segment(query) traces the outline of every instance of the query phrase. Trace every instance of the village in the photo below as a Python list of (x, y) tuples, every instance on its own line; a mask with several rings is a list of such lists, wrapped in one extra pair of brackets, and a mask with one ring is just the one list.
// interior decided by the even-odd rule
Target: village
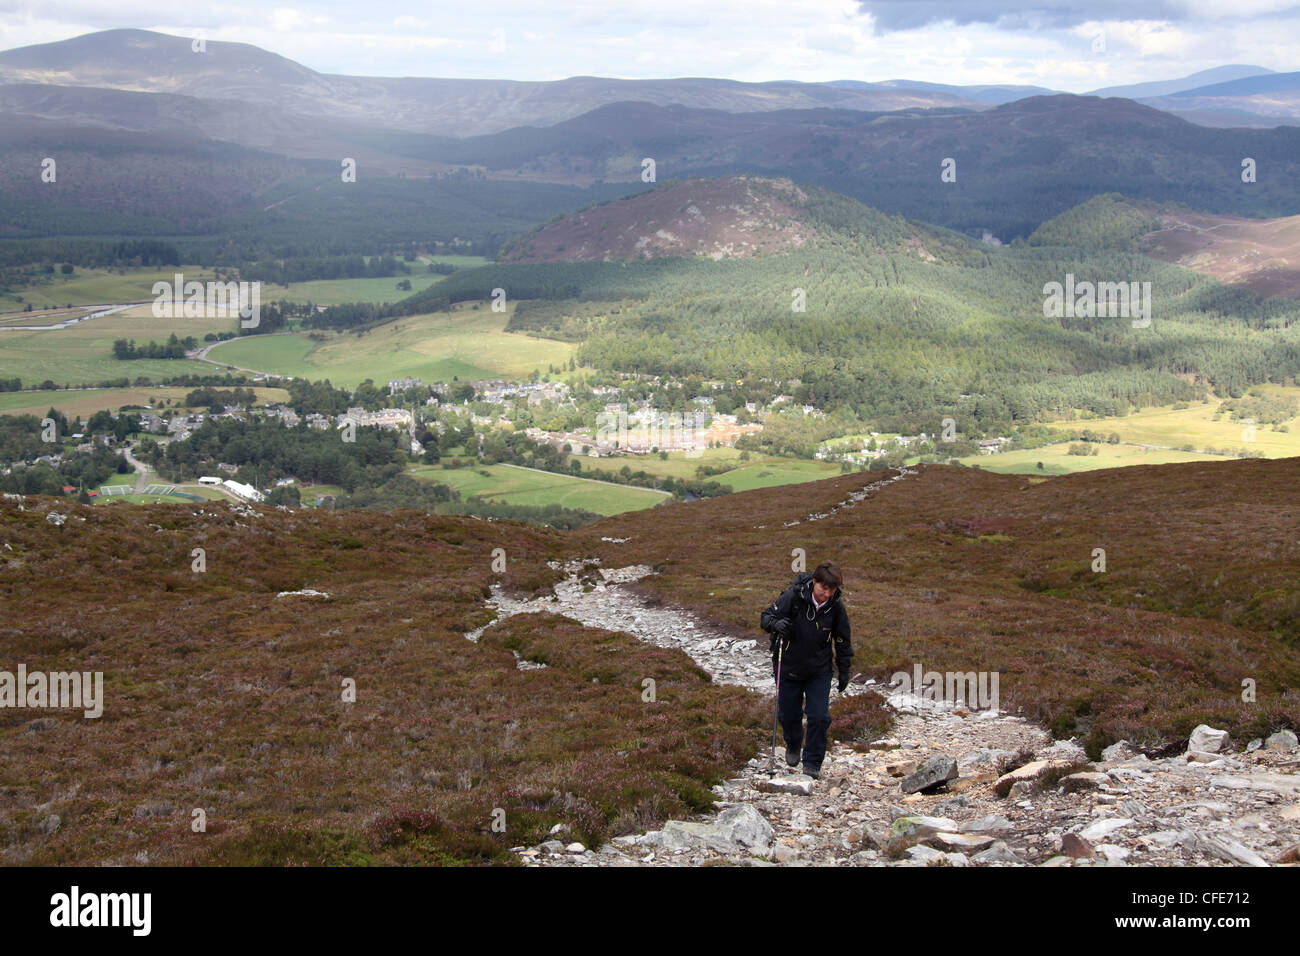
[[(390, 380), (380, 394), (386, 405), (377, 408), (354, 405), (339, 414), (300, 413), (282, 401), (249, 407), (239, 403), (208, 411), (157, 406), (137, 412), (139, 435), (163, 444), (190, 439), (207, 421), (271, 419), (286, 426), (340, 431), (342, 441), (353, 440), (356, 428), (376, 428), (406, 432), (410, 455), (418, 457), (427, 451), (417, 435), (426, 438), (471, 424), (481, 436), (491, 428), (522, 433), (538, 446), (548, 446), (560, 453), (595, 459), (643, 457), (679, 453), (693, 459), (709, 449), (736, 447), (741, 438), (760, 435), (772, 415), (788, 415), (813, 422), (826, 419), (821, 408), (797, 402), (791, 393), (779, 392), (765, 402), (747, 401), (730, 412), (716, 411), (714, 398), (706, 394), (692, 397), (681, 412), (656, 408), (650, 399), (627, 397), (627, 389), (612, 384), (573, 388), (564, 381), (509, 381), (502, 379), (424, 383), (419, 377)], [(892, 455), (906, 455), (936, 440), (924, 432), (914, 435), (889, 435), (874, 431), (859, 435), (842, 436), (818, 442), (812, 459), (861, 468)], [(78, 430), (48, 453), (29, 460), (8, 462), (0, 474), (44, 463), (56, 469), (67, 455), (91, 452), (96, 442), (110, 448), (131, 446), (111, 433), (94, 435)], [(274, 489), (235, 480), (236, 465), (214, 461), (198, 482), (250, 502), (263, 502)], [(653, 376), (628, 376), (642, 386), (679, 390), (686, 382)], [(1011, 446), (1013, 439), (1001, 436), (972, 443), (980, 454), (994, 454)], [(254, 384), (273, 388), (288, 384), (275, 376), (259, 375)], [(697, 387), (716, 391), (726, 383), (706, 380)], [(99, 489), (106, 496), (125, 490), (119, 485)], [(568, 421), (566, 427), (542, 427), (538, 422)], [(294, 478), (279, 478), (276, 487), (294, 483)], [(109, 413), (114, 422), (126, 411)], [(797, 379), (780, 384), (795, 388)]]

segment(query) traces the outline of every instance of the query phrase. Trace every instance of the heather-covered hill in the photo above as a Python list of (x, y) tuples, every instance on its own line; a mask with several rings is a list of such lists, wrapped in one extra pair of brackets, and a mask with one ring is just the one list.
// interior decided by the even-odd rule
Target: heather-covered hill
[[(598, 554), (606, 567), (650, 563), (659, 573), (637, 584), (644, 592), (743, 630), (756, 627), (760, 611), (790, 581), (794, 549), (803, 549), (809, 570), (824, 559), (843, 567), (855, 636), (854, 669), (882, 681), (918, 662), (935, 671), (1000, 671), (1003, 709), (1041, 722), (1059, 735), (1084, 737), (1095, 760), (1101, 748), (1124, 737), (1149, 748), (1181, 747), (1197, 723), (1226, 726), (1241, 740), (1281, 726), (1300, 727), (1300, 594), (1294, 585), (1300, 572), (1300, 509), (1294, 501), (1300, 458), (1147, 466), (1083, 473), (1044, 482), (944, 465), (916, 465), (918, 473), (871, 492), (863, 501), (829, 512), (882, 472), (852, 475), (791, 488), (773, 488), (603, 519), (570, 535), (576, 550)], [(1242, 702), (1245, 679), (1256, 682), (1257, 702)], [(1105, 571), (1094, 571), (1095, 549), (1105, 549)]]
[(1166, 212), (1160, 216), (1161, 228), (1141, 237), (1141, 250), (1147, 255), (1210, 275), (1225, 284), (1245, 287), (1262, 296), (1300, 298), (1300, 215), (1261, 220), (1181, 210)]
[(503, 262), (573, 261), (705, 255), (715, 259), (744, 257), (788, 251), (804, 245), (816, 227), (802, 210), (808, 194), (788, 180), (769, 180), (741, 176), (674, 184), (629, 198), (601, 204), (560, 219), (504, 247), (497, 260)]
[(1030, 238), (1030, 244), (1133, 251), (1210, 276), (1225, 285), (1242, 287), (1262, 297), (1300, 297), (1300, 215), (1266, 219), (1255, 219), (1201, 212), (1176, 203), (1157, 204), (1112, 193), (1098, 196), (1043, 223)]
[(970, 258), (969, 243), (964, 239), (881, 213), (847, 198), (813, 186), (802, 187), (789, 180), (740, 175), (670, 182), (634, 196), (600, 203), (553, 221), (507, 243), (498, 257), (499, 263), (579, 262), (703, 256), (716, 260), (752, 258), (792, 252), (804, 248), (903, 253), (931, 262), (937, 257), (930, 251)]
[[(506, 860), (509, 845), (542, 838), (557, 821), (589, 843), (710, 804), (710, 785), (760, 745), (768, 711), (759, 697), (734, 688), (715, 688), (684, 653), (641, 647), (632, 637), (583, 628), (551, 614), (521, 617), (471, 643), (463, 634), (492, 619), (482, 602), (494, 581), (525, 595), (562, 577), (546, 565), (565, 552), (560, 535), (528, 526), (410, 512), (307, 514), (226, 505), (91, 508), (35, 497), (0, 502), (1, 671), (102, 671), (105, 702), (99, 719), (68, 710), (0, 707), (0, 860), (7, 864), (132, 864), (447, 863)], [(545, 670), (518, 670), (509, 646), (513, 629), (525, 630), (532, 654), (552, 662)], [(657, 680), (657, 703), (642, 702), (642, 679)], [(193, 810), (207, 815), (206, 833), (192, 830)], [(492, 571), (495, 548), (504, 548), (505, 573)], [(506, 832), (491, 830), (496, 808), (505, 811)], [(205, 549), (206, 571), (194, 572), (195, 548)], [(355, 681), (355, 703), (344, 702), (345, 680)], [(307, 587), (329, 596), (277, 594)]]
[[(1001, 709), (1086, 741), (1089, 755), (1123, 737), (1154, 755), (1180, 751), (1193, 727), (1206, 722), (1241, 740), (1300, 725), (1300, 551), (1294, 495), (1300, 459), (1135, 467), (1042, 481), (948, 466), (923, 466), (879, 487), (880, 471), (648, 509), (564, 533), (501, 522), (400, 512), (301, 513), (233, 505), (84, 508), (44, 497), (0, 501), (0, 592), (5, 670), (104, 672), (103, 717), (56, 709), (0, 708), (0, 861), (14, 863), (440, 863), (508, 861), (510, 846), (538, 844), (557, 822), (588, 847), (712, 804), (710, 788), (752, 757), (770, 734), (770, 702), (761, 694), (715, 683), (683, 652), (541, 611), (510, 616), (466, 639), (492, 621), (490, 584), (520, 596), (548, 594), (568, 560), (598, 555), (602, 569), (647, 564), (658, 572), (632, 587), (652, 600), (681, 606), (740, 638), (759, 638), (758, 613), (791, 580), (794, 549), (842, 564), (857, 654), (853, 670), (885, 681), (895, 670), (998, 671)], [(832, 735), (849, 743), (883, 729), (879, 700), (862, 693), (834, 704)], [(197, 808), (207, 813), (206, 833), (191, 828)], [(656, 681), (655, 700), (644, 697), (645, 677)]]

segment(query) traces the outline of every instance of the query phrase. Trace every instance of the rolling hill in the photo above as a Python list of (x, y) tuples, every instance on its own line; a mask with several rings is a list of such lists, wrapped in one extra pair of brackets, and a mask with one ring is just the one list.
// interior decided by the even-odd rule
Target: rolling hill
[[(1213, 125), (1295, 125), (1300, 119), (1300, 73), (1290, 72), (1247, 76), (1142, 99), (1143, 103), (1184, 116), (1196, 122), (1219, 113), (1225, 119), (1213, 121)], [(1242, 122), (1232, 123), (1233, 117), (1239, 117)]]
[(504, 263), (642, 259), (683, 256), (706, 256), (715, 260), (778, 254), (803, 247), (821, 227), (809, 212), (809, 193), (789, 181), (739, 176), (667, 184), (632, 198), (604, 203), (562, 218), (506, 245), (497, 260)]
[(356, 77), (319, 73), (286, 58), (248, 44), (210, 41), (202, 54), (194, 51), (191, 39), (142, 30), (120, 29), (0, 52), (0, 81), (189, 95), (203, 100), (240, 101), (317, 119), (358, 122), (371, 127), (457, 136), (494, 132), (521, 125), (551, 125), (609, 103), (631, 101), (743, 112), (822, 107), (874, 110), (932, 107), (984, 108), (984, 103), (958, 94), (876, 86), (843, 88), (828, 84), (785, 82), (751, 83), (715, 79), (627, 80), (578, 76), (550, 82), (424, 78)]
[[(1051, 222), (1025, 246), (997, 247), (883, 212), (814, 186), (777, 184), (734, 178), (662, 183), (654, 192), (581, 211), (510, 242), (502, 262), (459, 273), (399, 304), (398, 314), (420, 314), (462, 301), (489, 300), (498, 288), (517, 306), (508, 328), (578, 343), (577, 362), (610, 371), (719, 379), (798, 379), (794, 399), (833, 412), (870, 419), (882, 430), (932, 434), (946, 415), (976, 431), (1068, 415), (1071, 408), (1109, 416), (1149, 405), (1201, 399), (1207, 386), (1224, 396), (1265, 380), (1283, 382), (1300, 372), (1300, 303), (1289, 299), (1264, 300), (1193, 271), (1142, 254), (1137, 240), (1158, 228), (1158, 220), (1116, 199), (1097, 200)], [(1150, 282), (1152, 326), (1138, 329), (1126, 315), (1050, 317), (1045, 310), (1046, 285), (1071, 277), (1096, 282)], [(760, 197), (794, 207), (782, 214), (788, 233), (763, 227)], [(765, 428), (764, 451), (806, 449), (799, 439)], [(720, 201), (743, 189), (746, 202)], [(364, 323), (376, 318), (349, 314), (339, 318)]]
[(1247, 77), (1267, 75), (1275, 72), (1260, 66), (1234, 64), (1201, 71), (1176, 79), (1106, 87), (1090, 91), (1089, 95), (1108, 97), (1123, 97), (1138, 100), (1145, 98), (1167, 96), (1213, 84), (1222, 83)]
[[(1114, 192), (1159, 202), (1181, 201), (1215, 215), (1278, 217), (1297, 214), (1291, 183), (1300, 178), (1300, 129), (1222, 130), (1204, 128), (1128, 99), (1051, 95), (1019, 97), (1031, 88), (948, 88), (909, 81), (747, 84), (707, 79), (625, 81), (579, 76), (549, 83), (324, 75), (251, 45), (213, 42), (200, 54), (183, 38), (135, 30), (117, 30), (0, 53), (0, 198), (8, 235), (203, 234), (221, 242), (316, 243), (338, 215), (368, 210), (350, 238), (355, 247), (420, 241), (422, 222), (438, 242), (457, 236), (448, 202), (463, 210), (461, 236), (486, 246), (547, 217), (639, 188), (644, 158), (654, 158), (660, 179), (741, 174), (786, 178), (835, 190), (883, 210), (980, 236), (986, 231), (1004, 242), (1029, 235), (1040, 223), (1100, 193)], [(1268, 99), (1284, 112), (1295, 74), (1265, 74), (1175, 92), (1178, 108), (1235, 109), (1251, 97)], [(77, 168), (51, 190), (26, 172), (57, 149)], [(1227, 173), (1245, 154), (1270, 171), (1247, 191)], [(340, 157), (356, 159), (360, 175), (347, 193), (338, 191)], [(942, 163), (955, 162), (955, 180), (941, 180)], [(492, 191), (509, 197), (505, 208), (493, 209)], [(216, 165), (210, 175), (198, 170), (205, 156)]]
[(1260, 220), (1203, 213), (1176, 203), (1155, 204), (1112, 194), (1097, 197), (1043, 224), (1029, 240), (1036, 245), (1061, 245), (1095, 249), (1130, 250), (1207, 275), (1228, 286), (1241, 287), (1263, 297), (1300, 298), (1300, 215)]

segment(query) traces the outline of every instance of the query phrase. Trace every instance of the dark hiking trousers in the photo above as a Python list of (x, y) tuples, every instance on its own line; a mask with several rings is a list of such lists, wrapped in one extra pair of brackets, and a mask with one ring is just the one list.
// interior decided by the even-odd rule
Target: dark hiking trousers
[[(781, 676), (778, 705), (778, 713), (788, 752), (798, 751), (802, 745), (802, 763), (810, 768), (819, 769), (824, 759), (828, 729), (830, 725), (829, 700), (832, 675), (828, 674), (804, 679), (793, 678), (785, 674)], [(802, 720), (805, 713), (807, 717), (807, 737), (805, 742)]]

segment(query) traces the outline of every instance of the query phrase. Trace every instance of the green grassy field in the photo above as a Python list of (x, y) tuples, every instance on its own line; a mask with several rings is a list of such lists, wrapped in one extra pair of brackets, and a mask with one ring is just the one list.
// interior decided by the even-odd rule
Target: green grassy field
[(235, 339), (217, 346), (209, 354), (210, 359), (274, 374), (314, 379), (330, 379), (333, 384), (354, 387), (368, 378), (380, 384), (397, 377), (418, 377), (427, 382), (491, 378), (519, 378), (551, 364), (566, 364), (575, 346), (503, 331), (511, 313), (496, 313), (476, 304), (465, 303), (449, 312), (395, 319), (361, 335), (327, 331)]
[(841, 475), (840, 465), (824, 462), (773, 458), (746, 466), (706, 480), (714, 480), (732, 487), (733, 491), (738, 492), (761, 488), (815, 481)]
[[(102, 505), (117, 502), (125, 502), (135, 504), (171, 503), (188, 503), (188, 499), (180, 495), (190, 495), (207, 500), (232, 500), (230, 495), (211, 487), (197, 484), (175, 485), (175, 491), (181, 493), (173, 495), (149, 494), (121, 494), (99, 495), (92, 499), (94, 503)], [(115, 476), (103, 484), (107, 485), (122, 484), (133, 484), (136, 476), (132, 474), (127, 476)], [(128, 478), (127, 482), (121, 482), (116, 479)]]
[[(392, 303), (425, 289), (445, 277), (437, 275), (416, 273), (410, 276), (364, 279), (321, 280), (293, 283), (286, 287), (278, 284), (265, 284), (262, 289), (262, 301), (266, 303), (284, 300), (296, 303), (309, 303), (326, 306), (359, 302)], [(404, 279), (410, 280), (411, 290), (399, 290), (396, 285)]]
[[(214, 277), (213, 271), (193, 265), (160, 269), (76, 269), (70, 277), (55, 273), (46, 284), (28, 286), (11, 294), (0, 294), (0, 324), (5, 324), (12, 313), (30, 320), (33, 316), (22, 312), (29, 302), (36, 309), (63, 309), (70, 304), (74, 306), (148, 301), (153, 299), (152, 286), (155, 281), (172, 282), (179, 271), (188, 280), (205, 281)], [(467, 269), (489, 264), (489, 259), (473, 256), (428, 256), (412, 266), (412, 275), (386, 278), (322, 280), (294, 283), (288, 286), (266, 283), (262, 290), (262, 302), (285, 300), (297, 303), (311, 302), (320, 306), (357, 302), (394, 302), (427, 288), (446, 277), (423, 271), (427, 263), (435, 262)], [(412, 287), (410, 292), (396, 289), (401, 279), (409, 279)]]
[[(439, 466), (421, 466), (410, 471), (416, 476), (450, 485), (465, 497), (475, 495), (504, 503), (539, 505), (555, 503), (608, 515), (654, 506), (666, 498), (664, 494), (646, 489), (589, 481), (551, 473), (515, 468), (508, 465), (491, 465), (483, 468), (491, 477), (483, 475), (474, 467), (447, 470)], [(765, 458), (745, 465), (725, 474), (707, 479), (730, 485), (737, 492), (758, 488), (814, 481), (841, 474), (838, 465), (789, 459)], [(576, 455), (583, 467), (617, 472), (624, 466), (658, 475), (694, 479), (696, 467), (702, 463), (738, 459), (739, 452), (731, 448), (705, 450), (700, 458), (686, 458), (683, 453), (671, 453), (667, 461), (652, 455), (645, 459), (621, 458), (599, 460)]]
[[(35, 414), (42, 415), (52, 406), (68, 417), (75, 416), (86, 419), (99, 410), (115, 411), (126, 405), (139, 405), (149, 410), (151, 399), (158, 403), (155, 408), (190, 409), (182, 403), (192, 389), (180, 387), (131, 388), (81, 390), (47, 390), (31, 392), (0, 393), (0, 414), (9, 415)], [(253, 389), (260, 404), (288, 401), (287, 389), (258, 387)]]
[[(1287, 422), (1290, 432), (1275, 432), (1270, 425), (1256, 424), (1253, 440), (1246, 440), (1241, 421), (1232, 421), (1226, 411), (1217, 422), (1213, 416), (1223, 402), (1213, 398), (1207, 403), (1192, 403), (1186, 409), (1175, 409), (1171, 406), (1145, 409), (1124, 417), (1066, 420), (1048, 423), (1059, 428), (1089, 428), (1104, 434), (1117, 432), (1123, 441), (1178, 447), (1190, 443), (1199, 448), (1254, 450), (1269, 458), (1300, 456), (1300, 416)], [(1263, 385), (1259, 388), (1268, 396), (1289, 396), (1300, 400), (1300, 386)]]
[(195, 266), (183, 266), (163, 269), (77, 269), (70, 277), (57, 273), (43, 283), (30, 285), (9, 294), (0, 294), (0, 315), (9, 318), (12, 313), (32, 318), (23, 311), (29, 303), (37, 310), (48, 309), (62, 310), (69, 305), (78, 306), (146, 301), (152, 299), (152, 284), (157, 281), (172, 281), (178, 271), (187, 277), (204, 280), (212, 277), (213, 273)]
[(229, 495), (223, 492), (219, 491), (207, 486), (196, 484), (186, 484), (177, 486), (177, 490), (209, 500), (220, 500), (224, 499), (229, 500)]
[(566, 455), (566, 465), (575, 458), (586, 468), (617, 472), (627, 465), (633, 472), (642, 471), (659, 476), (690, 480), (697, 478), (696, 469), (702, 465), (733, 464), (732, 470), (720, 475), (705, 477), (705, 481), (715, 480), (725, 484), (732, 484), (736, 491), (753, 488), (816, 480), (841, 474), (839, 464), (773, 457), (751, 451), (748, 463), (740, 460), (741, 451), (731, 447), (702, 449), (697, 457), (689, 457), (683, 452), (670, 452), (665, 460), (657, 454), (599, 459), (581, 455)]
[(463, 269), (468, 269), (490, 264), (493, 260), (478, 256), (464, 255), (426, 255), (418, 256), (420, 263), (450, 265)]
[(186, 280), (205, 281), (214, 277), (214, 272), (191, 265), (159, 269), (126, 269), (122, 270), (76, 269), (70, 277), (55, 273), (47, 285), (31, 285), (9, 295), (0, 294), (0, 314), (19, 312), (30, 302), (36, 309), (61, 309), (68, 305), (112, 304), (149, 301), (153, 299), (152, 286), (155, 281), (173, 282), (176, 273), (182, 273)]
[[(994, 455), (974, 455), (957, 459), (964, 464), (999, 473), (1020, 474), (1056, 475), (1135, 465), (1162, 464), (1193, 461), (1225, 461), (1222, 456), (1191, 453), (1173, 450), (1146, 449), (1139, 445), (1125, 444), (1092, 444), (1099, 450), (1096, 456), (1068, 455), (1068, 448), (1071, 443), (1067, 442), (1038, 448), (1018, 450)], [(908, 459), (907, 464), (914, 464), (918, 459)], [(1036, 465), (1040, 461), (1044, 464), (1041, 470)]]
[(668, 495), (648, 489), (622, 486), (552, 473), (500, 464), (482, 467), (490, 476), (481, 475), (478, 468), (445, 469), (441, 466), (420, 466), (409, 470), (413, 476), (449, 486), (458, 491), (464, 500), (476, 494), (495, 503), (535, 506), (557, 504), (567, 508), (578, 508), (604, 515), (611, 515), (654, 506), (667, 499)]
[(299, 486), (302, 505), (306, 507), (313, 507), (316, 496), (337, 496), (345, 494), (345, 490), (341, 486), (321, 484), (307, 486)]
[(145, 376), (155, 379), (181, 374), (212, 375), (215, 367), (205, 362), (185, 360), (118, 360), (112, 357), (112, 343), (117, 338), (133, 339), (140, 345), (151, 340), (163, 342), (174, 332), (180, 337), (193, 336), (201, 342), (206, 333), (232, 331), (238, 327), (236, 318), (154, 318), (149, 305), (89, 320), (67, 328), (48, 331), (0, 331), (0, 378), (20, 377), (25, 385), (49, 380), (57, 384), (87, 384), (124, 377), (135, 378)]
[(566, 464), (576, 457), (583, 467), (618, 472), (626, 465), (634, 472), (640, 470), (655, 475), (689, 480), (696, 478), (696, 468), (704, 464), (736, 463), (738, 467), (721, 475), (709, 476), (701, 480), (731, 485), (734, 491), (819, 480), (841, 474), (839, 465), (825, 462), (770, 457), (752, 452), (749, 463), (740, 462), (740, 451), (734, 448), (703, 449), (698, 457), (687, 457), (684, 452), (670, 452), (667, 459), (661, 459), (657, 454), (597, 460), (586, 456), (566, 456)]
[(733, 448), (703, 449), (698, 457), (688, 458), (684, 452), (669, 452), (667, 459), (660, 459), (658, 454), (643, 456), (631, 456), (623, 458), (597, 459), (584, 455), (567, 455), (565, 461), (567, 466), (576, 458), (585, 470), (589, 467), (618, 472), (625, 464), (633, 471), (640, 470), (658, 476), (691, 479), (695, 478), (695, 469), (703, 464), (716, 465), (722, 463), (737, 463), (741, 452)]
[[(307, 281), (284, 286), (277, 284), (264, 284), (262, 291), (262, 301), (266, 303), (284, 300), (296, 303), (309, 303), (326, 306), (358, 302), (394, 302), (426, 289), (447, 277), (423, 271), (428, 263), (449, 264), (466, 270), (488, 264), (490, 260), (474, 256), (427, 256), (412, 265), (413, 274), (383, 278), (367, 278)], [(411, 281), (410, 291), (397, 289), (397, 284), (405, 279)]]

